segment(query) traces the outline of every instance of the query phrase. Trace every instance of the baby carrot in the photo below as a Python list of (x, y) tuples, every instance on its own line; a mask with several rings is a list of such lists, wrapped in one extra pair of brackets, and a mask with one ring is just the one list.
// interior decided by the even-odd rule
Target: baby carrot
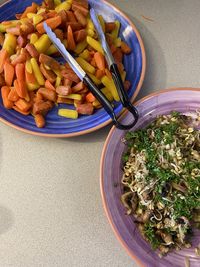
[(12, 85), (15, 73), (15, 70), (13, 66), (8, 62), (6, 62), (4, 66), (4, 71), (5, 81), (8, 86), (11, 86)]
[(1, 88), (1, 92), (3, 104), (5, 108), (10, 109), (13, 107), (13, 102), (8, 99), (8, 96), (10, 92), (10, 88), (8, 86), (4, 86)]
[(17, 80), (18, 80), (18, 92), (17, 90), (18, 95), (22, 98), (25, 98), (27, 95), (27, 88), (25, 80), (25, 65), (21, 63), (19, 64), (17, 64), (15, 68)]

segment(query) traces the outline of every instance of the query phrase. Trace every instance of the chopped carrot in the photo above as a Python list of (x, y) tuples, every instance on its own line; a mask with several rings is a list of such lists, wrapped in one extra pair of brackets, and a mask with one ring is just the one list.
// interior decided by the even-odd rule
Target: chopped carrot
[(36, 114), (34, 118), (35, 120), (36, 126), (39, 128), (43, 128), (45, 125), (45, 121), (44, 116), (40, 114)]
[(73, 5), (85, 7), (83, 8), (87, 9), (89, 8), (88, 1), (87, 0), (73, 0)]
[(38, 6), (34, 1), (31, 6), (28, 6), (22, 14), (20, 18), (21, 18), (21, 19), (26, 17), (28, 13), (36, 13), (37, 12), (37, 8)]
[(110, 47), (111, 53), (114, 54), (116, 52), (117, 48), (114, 44), (111, 44)]
[(0, 73), (2, 73), (4, 69), (4, 65), (6, 61), (8, 58), (8, 54), (7, 50), (3, 49), (1, 49), (0, 54)]
[(121, 51), (125, 54), (127, 54), (131, 53), (132, 50), (131, 49), (126, 43), (122, 41), (121, 44)]
[(80, 30), (84, 27), (78, 22), (67, 22), (66, 25), (67, 29), (69, 25), (70, 27), (71, 25), (72, 30), (75, 31)]
[(32, 106), (31, 103), (28, 102), (23, 99), (20, 98), (19, 100), (15, 102), (15, 106), (17, 107), (22, 111), (27, 112), (31, 107)]
[[(56, 16), (52, 18), (50, 18), (44, 21), (47, 23), (47, 24), (52, 30), (57, 28), (61, 23), (62, 21), (60, 16)], [(44, 27), (43, 26), (43, 22), (39, 23), (36, 27), (37, 31), (41, 34), (45, 33)]]
[(84, 27), (87, 25), (87, 20), (85, 16), (86, 15), (84, 15), (78, 10), (77, 9), (74, 13), (75, 16), (78, 22)]
[(92, 93), (90, 91), (86, 96), (86, 101), (90, 103), (94, 102), (96, 99)]
[(35, 77), (34, 73), (29, 73), (26, 69), (25, 72), (26, 82), (31, 84), (35, 84), (37, 82)]
[(117, 62), (115, 63), (122, 62), (123, 56), (123, 54), (120, 48), (116, 48), (116, 50), (113, 54), (114, 60)]
[(8, 100), (12, 101), (13, 102), (17, 101), (19, 98), (19, 97), (16, 91), (15, 87), (13, 87), (10, 91), (10, 92), (8, 96)]
[(104, 55), (101, 54), (103, 53), (97, 52), (94, 54), (94, 58), (96, 63), (97, 68), (101, 70), (105, 70), (105, 59)]
[(68, 49), (71, 50), (75, 50), (76, 46), (74, 38), (73, 33), (71, 26), (68, 26), (67, 31), (67, 37)]
[(85, 29), (84, 29), (74, 32), (74, 38), (77, 43), (84, 41), (87, 35), (87, 33)]
[(73, 82), (77, 83), (81, 80), (79, 78), (75, 73), (63, 70), (62, 72), (61, 70), (61, 73), (64, 78), (68, 79)]
[(75, 17), (73, 12), (71, 11), (65, 11), (66, 13), (66, 18), (67, 22), (77, 22), (76, 18)]
[(109, 23), (105, 23), (105, 32), (107, 33), (111, 33), (116, 27), (116, 26), (115, 22), (107, 22)]
[(5, 81), (8, 86), (11, 86), (12, 85), (15, 73), (15, 70), (13, 66), (8, 62), (6, 62), (4, 66), (4, 71)]
[(60, 64), (53, 58), (42, 53), (41, 53), (39, 57), (39, 62), (47, 66), (51, 69), (58, 70), (60, 69)]
[(3, 104), (5, 108), (10, 109), (13, 107), (13, 102), (8, 99), (8, 96), (10, 92), (10, 88), (7, 86), (3, 86), (1, 89), (1, 93)]
[(14, 58), (11, 62), (13, 66), (15, 66), (20, 63), (24, 63), (26, 60), (27, 59), (25, 54), (20, 54)]
[(95, 57), (93, 57), (90, 62), (91, 65), (96, 68), (97, 66), (96, 67), (96, 62), (94, 58)]
[(56, 90), (54, 86), (47, 80), (45, 82), (45, 88), (55, 91)]
[(79, 114), (86, 115), (91, 115), (93, 113), (94, 109), (93, 105), (90, 103), (85, 103), (87, 104), (83, 104), (77, 105), (76, 109)]
[(18, 94), (21, 98), (25, 98), (27, 95), (27, 88), (25, 80), (25, 65), (23, 64), (17, 64), (15, 69), (16, 73), (16, 75), (18, 82), (18, 89), (17, 87), (18, 91), (17, 92)]
[(73, 94), (74, 93), (78, 92), (84, 89), (85, 87), (83, 82), (81, 82), (77, 83), (74, 87), (72, 87)]
[(21, 114), (26, 116), (30, 114), (30, 111), (23, 111), (16, 106), (13, 106), (13, 109), (19, 113), (21, 113)]
[(80, 5), (80, 3), (73, 3), (72, 6), (72, 10), (75, 11), (79, 11), (81, 13), (86, 17), (87, 17), (89, 11), (88, 8), (86, 8)]
[(98, 69), (97, 68), (96, 73), (95, 75), (97, 79), (101, 79), (105, 74), (105, 71)]
[(122, 63), (120, 62), (118, 62), (117, 65), (118, 68), (120, 73), (122, 73), (124, 69), (124, 67)]
[(105, 71), (106, 76), (110, 79), (112, 79), (112, 75), (110, 71), (106, 68)]

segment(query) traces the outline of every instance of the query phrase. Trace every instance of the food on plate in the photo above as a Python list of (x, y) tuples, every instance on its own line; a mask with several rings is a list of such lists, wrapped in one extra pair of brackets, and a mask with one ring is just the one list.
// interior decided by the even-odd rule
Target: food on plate
[[(54, 106), (60, 104), (73, 105), (73, 111), (69, 111), (69, 107), (66, 106), (66, 110), (62, 108), (58, 113), (58, 115), (73, 119), (77, 119), (79, 114), (88, 115), (92, 115), (95, 109), (101, 108), (101, 105), (70, 67), (67, 63), (63, 64), (55, 60), (61, 56), (56, 48), (51, 42), (44, 30), (43, 22), (46, 22), (69, 51), (74, 53), (76, 60), (87, 73), (93, 81), (105, 95), (109, 101), (119, 101), (119, 97), (110, 72), (109, 72), (104, 53), (89, 15), (89, 6), (87, 0), (70, 0), (64, 1), (56, 0), (45, 0), (39, 5), (33, 2), (31, 6), (29, 6), (20, 14), (16, 14), (16, 19), (0, 22), (0, 43), (1, 47), (0, 54), (0, 79), (1, 93), (3, 104), (6, 109), (12, 109), (26, 116), (30, 114), (34, 116), (36, 125), (41, 128), (45, 126), (45, 116)], [(126, 91), (130, 88), (131, 84), (126, 78), (126, 72), (123, 65), (123, 61), (124, 55), (131, 53), (131, 49), (119, 36), (120, 25), (119, 21), (106, 22), (100, 14), (99, 20), (105, 33), (106, 37), (114, 58), (118, 66)]]
[(189, 116), (183, 115), (177, 112), (173, 112), (169, 115), (165, 115), (159, 116), (149, 125), (146, 128), (127, 133), (124, 140), (127, 146), (127, 150), (123, 156), (124, 166), (124, 172), (121, 182), (123, 186), (123, 193), (121, 197), (121, 201), (126, 209), (128, 215), (133, 215), (135, 220), (142, 235), (151, 245), (153, 249), (158, 249), (160, 255), (164, 255), (173, 249), (179, 249), (190, 246), (190, 239), (193, 226), (199, 226), (200, 220), (200, 131), (194, 128), (194, 120)]

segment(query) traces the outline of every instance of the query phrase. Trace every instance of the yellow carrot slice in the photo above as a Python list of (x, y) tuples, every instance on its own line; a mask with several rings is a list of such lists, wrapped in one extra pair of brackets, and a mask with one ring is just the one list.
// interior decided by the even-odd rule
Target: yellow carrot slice
[(84, 70), (87, 72), (94, 74), (95, 73), (95, 69), (92, 65), (82, 58), (81, 57), (77, 57), (79, 58), (76, 58), (76, 60), (80, 65), (83, 69)]
[(100, 85), (101, 84), (101, 80), (100, 80), (94, 75), (90, 73), (87, 73), (88, 75), (96, 85)]
[(34, 74), (37, 81), (39, 85), (44, 85), (45, 83), (44, 77), (43, 76), (41, 72), (38, 64), (35, 58), (31, 58), (31, 63), (33, 71)]
[(116, 26), (114, 30), (112, 31), (110, 35), (111, 35), (111, 36), (114, 40), (118, 38), (120, 27), (121, 25), (119, 21), (115, 21)]
[(119, 101), (120, 99), (115, 85), (112, 79), (110, 79), (106, 76), (104, 76), (101, 80), (103, 84), (111, 93), (115, 101)]
[(76, 110), (64, 109), (59, 109), (58, 111), (58, 115), (61, 116), (72, 119), (77, 119), (78, 117), (78, 112)]
[(86, 40), (77, 44), (75, 50), (73, 51), (77, 54), (80, 54), (87, 46), (88, 45)]
[(10, 56), (14, 54), (15, 52), (15, 51), (17, 44), (17, 40), (16, 36), (12, 35), (14, 34), (8, 33), (6, 34), (5, 35), (5, 40), (3, 45), (3, 49), (4, 49), (8, 52)]
[(38, 35), (34, 33), (32, 35), (31, 33), (30, 42), (31, 44), (35, 44), (38, 39)]
[(34, 44), (35, 48), (37, 49), (39, 53), (45, 53), (47, 51), (51, 44), (51, 42), (47, 34), (43, 34)]
[(97, 51), (103, 54), (104, 54), (102, 47), (100, 43), (100, 42), (89, 36), (88, 35), (86, 39), (88, 44)]
[(82, 98), (83, 97), (79, 94), (72, 94), (65, 96), (65, 98), (77, 100), (81, 100)]
[(56, 7), (55, 10), (57, 13), (58, 13), (63, 10), (65, 11), (70, 10), (71, 6), (71, 4), (67, 1), (65, 1), (63, 2)]

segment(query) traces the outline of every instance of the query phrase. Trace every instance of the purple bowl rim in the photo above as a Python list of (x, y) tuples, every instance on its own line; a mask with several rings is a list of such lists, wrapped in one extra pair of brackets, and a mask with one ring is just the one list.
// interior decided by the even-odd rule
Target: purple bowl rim
[[(114, 125), (109, 132), (109, 133), (105, 141), (102, 152), (100, 162), (100, 191), (102, 200), (103, 208), (108, 220), (111, 227), (116, 237), (121, 245), (132, 259), (137, 262), (137, 264), (141, 267), (145, 267), (142, 262), (137, 256), (137, 255), (133, 253), (121, 236), (116, 227), (109, 210), (106, 199), (105, 195), (104, 186), (104, 174), (103, 176), (104, 168), (104, 161), (106, 153), (107, 147), (109, 143), (113, 133), (116, 129)], [(158, 90), (142, 98), (135, 103), (135, 107), (136, 106), (156, 96), (170, 92), (179, 91), (186, 91), (190, 90), (194, 92), (199, 92), (200, 94), (200, 88), (184, 87), (173, 87), (171, 88)], [(124, 118), (128, 112), (126, 110), (120, 117), (120, 119)]]
[[(144, 79), (146, 71), (146, 53), (143, 41), (141, 36), (138, 30), (135, 25), (126, 14), (115, 5), (110, 3), (106, 0), (101, 0), (103, 3), (113, 8), (123, 17), (127, 20), (136, 35), (141, 49), (142, 61), (142, 66), (140, 79), (133, 95), (130, 100), (132, 102), (134, 101), (138, 94), (142, 86)], [(13, 128), (22, 132), (37, 136), (52, 138), (63, 138), (79, 136), (94, 132), (106, 126), (112, 122), (112, 120), (110, 119), (100, 124), (99, 125), (86, 130), (75, 132), (74, 133), (58, 134), (42, 133), (29, 130), (23, 128), (7, 121), (7, 120), (0, 117), (0, 122), (1, 122)], [(4, 2), (0, 5), (0, 8), (4, 5), (12, 1), (13, 0), (9, 0)], [(120, 114), (123, 115), (125, 111), (124, 112), (123, 108)]]

